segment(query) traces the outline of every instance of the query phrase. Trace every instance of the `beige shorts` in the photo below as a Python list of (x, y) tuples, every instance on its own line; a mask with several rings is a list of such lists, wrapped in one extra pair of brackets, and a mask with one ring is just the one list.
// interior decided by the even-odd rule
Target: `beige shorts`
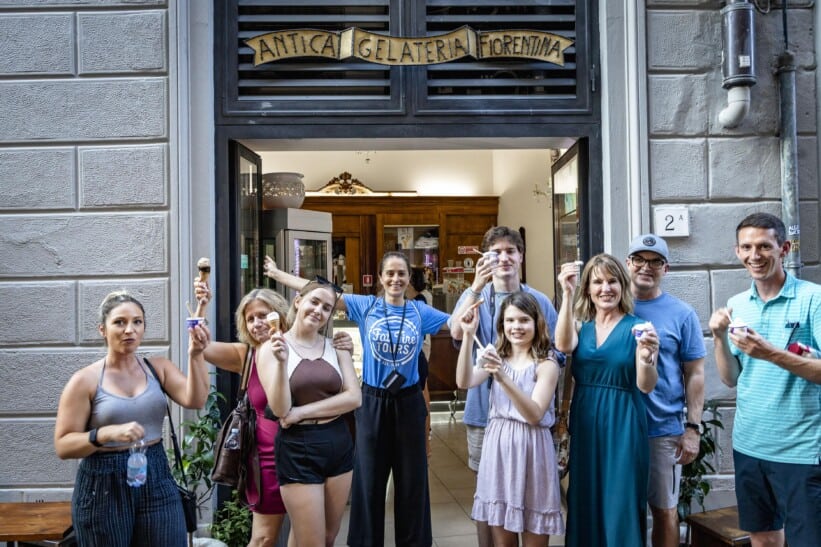
[(663, 509), (675, 508), (678, 504), (681, 472), (681, 465), (677, 464), (676, 452), (679, 444), (680, 436), (665, 436), (661, 437), (650, 438), (650, 459), (648, 489), (648, 504), (653, 507)]
[(478, 472), (482, 449), (483, 442), (485, 434), (485, 428), (483, 427), (465, 425), (466, 431), (468, 454), (468, 464), (469, 468), (476, 472)]

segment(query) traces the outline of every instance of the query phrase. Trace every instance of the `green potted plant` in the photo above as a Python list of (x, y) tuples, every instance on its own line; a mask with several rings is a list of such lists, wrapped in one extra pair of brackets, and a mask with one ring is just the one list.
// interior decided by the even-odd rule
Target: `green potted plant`
[[(716, 471), (711, 461), (712, 458), (719, 448), (716, 442), (716, 431), (724, 428), (715, 400), (705, 403), (704, 409), (705, 414), (709, 412), (712, 417), (709, 421), (702, 419), (701, 425), (703, 429), (700, 439), (700, 450), (696, 458), (690, 463), (683, 466), (681, 476), (679, 501), (677, 509), (680, 523), (684, 523), (687, 516), (691, 514), (694, 500), (700, 506), (702, 511), (705, 511), (704, 501), (711, 488), (710, 482), (703, 477)], [(689, 526), (687, 532), (687, 545), (689, 545)]]
[[(180, 422), (180, 447), (182, 463), (186, 478), (188, 487), (197, 492), (198, 517), (202, 518), (203, 508), (211, 498), (214, 485), (211, 480), (211, 471), (213, 467), (213, 453), (214, 445), (221, 426), (219, 403), (225, 399), (224, 395), (220, 393), (212, 386), (203, 410), (197, 410), (196, 419)], [(172, 466), (172, 471), (176, 480), (182, 484), (182, 478), (176, 466)], [(174, 454), (172, 448), (168, 452), (169, 460), (173, 462)]]
[(250, 541), (252, 525), (252, 515), (249, 509), (243, 505), (238, 498), (238, 492), (233, 490), (232, 499), (223, 503), (222, 507), (215, 512), (211, 529), (211, 537), (231, 547), (245, 547)]

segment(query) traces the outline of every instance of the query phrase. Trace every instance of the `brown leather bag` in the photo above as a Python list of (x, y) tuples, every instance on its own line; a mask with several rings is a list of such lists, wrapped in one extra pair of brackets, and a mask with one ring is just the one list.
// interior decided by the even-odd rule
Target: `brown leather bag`
[[(238, 403), (225, 420), (214, 446), (214, 465), (211, 476), (213, 482), (235, 488), (239, 493), (238, 499), (244, 502), (246, 498), (245, 494), (246, 486), (249, 480), (254, 481), (259, 492), (260, 481), (258, 453), (256, 443), (256, 413), (247, 395), (247, 386), (250, 373), (250, 366), (255, 350), (249, 346), (246, 352), (246, 358), (243, 365), (241, 385), (238, 391)], [(237, 444), (235, 448), (225, 446), (233, 429), (238, 431)]]

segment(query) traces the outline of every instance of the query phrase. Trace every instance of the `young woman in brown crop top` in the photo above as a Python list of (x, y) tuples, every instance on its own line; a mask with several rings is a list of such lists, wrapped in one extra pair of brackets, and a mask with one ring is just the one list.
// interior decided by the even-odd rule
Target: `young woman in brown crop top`
[(280, 417), (280, 428), (275, 441), (275, 454), (281, 493), (291, 519), (293, 533), (298, 545), (332, 545), (338, 532), (350, 489), (353, 464), (353, 442), (347, 425), (341, 415), (361, 405), (361, 394), (350, 351), (336, 351), (323, 333), (335, 307), (337, 299), (335, 287), (324, 281), (310, 281), (295, 297), (289, 316), (292, 326), (286, 333), (274, 333), (260, 349), (258, 373), (273, 412)]

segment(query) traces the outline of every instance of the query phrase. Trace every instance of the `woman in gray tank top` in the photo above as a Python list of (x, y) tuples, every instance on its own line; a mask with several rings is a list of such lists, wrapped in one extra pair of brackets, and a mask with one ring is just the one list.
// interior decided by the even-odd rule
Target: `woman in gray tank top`
[[(62, 459), (82, 459), (78, 469), (72, 501), (72, 520), (79, 546), (128, 547), (132, 545), (186, 546), (186, 533), (182, 504), (161, 441), (166, 401), (162, 391), (184, 408), (203, 408), (209, 389), (209, 379), (203, 353), (210, 336), (206, 327), (200, 326), (189, 329), (188, 376), (184, 375), (174, 363), (163, 357), (152, 357), (151, 363), (157, 374), (157, 379), (137, 353), (145, 332), (145, 312), (141, 303), (124, 290), (108, 294), (100, 306), (99, 331), (106, 344), (105, 356), (75, 373), (64, 388), (58, 406), (54, 440), (57, 455)], [(139, 441), (147, 445), (147, 476), (143, 486), (133, 487), (125, 483), (129, 447)]]

